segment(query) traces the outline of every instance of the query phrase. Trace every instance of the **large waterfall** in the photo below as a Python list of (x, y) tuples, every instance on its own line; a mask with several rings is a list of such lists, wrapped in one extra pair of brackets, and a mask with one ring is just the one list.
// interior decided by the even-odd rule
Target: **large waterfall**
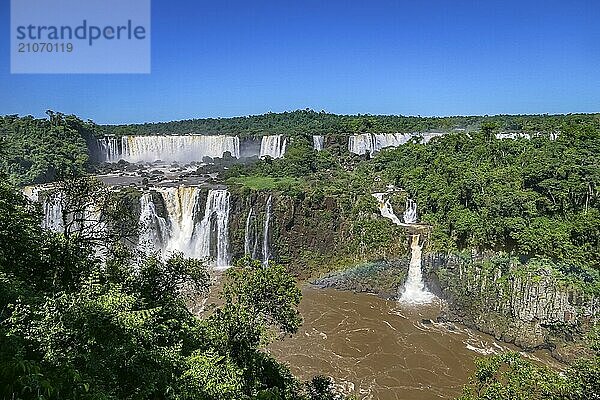
[(120, 139), (110, 137), (99, 139), (99, 147), (104, 160), (108, 162), (115, 162), (121, 159), (130, 162), (153, 162), (157, 160), (168, 162), (178, 161), (182, 162), (201, 161), (206, 156), (213, 158), (222, 158), (227, 151), (235, 158), (240, 158), (240, 142), (238, 137), (222, 135), (215, 136), (197, 135), (186, 135), (182, 136), (124, 136)]
[(283, 135), (271, 135), (269, 136), (263, 136), (261, 140), (260, 154), (259, 155), (261, 159), (267, 156), (273, 158), (280, 158), (284, 156), (286, 150), (287, 140)]
[[(194, 237), (197, 242), (200, 246), (197, 246), (200, 255), (206, 257), (210, 257), (211, 244), (216, 239), (216, 256), (215, 261), (217, 267), (225, 267), (230, 264), (229, 255), (229, 228), (228, 228), (230, 204), (230, 193), (226, 190), (209, 190), (204, 216)], [(216, 236), (212, 235), (213, 230), (212, 225), (214, 217), (215, 230)]]
[(263, 264), (267, 267), (269, 260), (270, 256), (269, 241), (269, 226), (271, 217), (272, 209), (272, 196), (269, 196), (266, 206), (263, 236)]
[(153, 201), (152, 194), (149, 192), (144, 192), (140, 198), (140, 230), (138, 246), (140, 250), (146, 253), (151, 253), (157, 251), (162, 251), (168, 240), (170, 232), (167, 220), (157, 214), (156, 207)]
[(323, 150), (324, 144), (324, 136), (320, 135), (313, 135), (313, 149), (317, 151), (319, 151)]
[(425, 304), (431, 302), (435, 297), (432, 293), (427, 290), (422, 276), (421, 265), (422, 245), (420, 245), (420, 235), (416, 234), (411, 237), (411, 257), (408, 274), (403, 291), (400, 297), (400, 302), (412, 304)]
[(214, 258), (216, 268), (229, 266), (229, 230), (228, 226), (230, 205), (229, 204), (229, 192), (225, 190), (209, 190), (202, 219), (199, 220), (200, 200), (200, 189), (196, 187), (186, 187), (182, 186), (174, 188), (156, 188), (157, 193), (161, 195), (166, 211), (166, 218), (158, 217), (150, 194), (144, 194), (141, 199), (142, 212), (140, 217), (142, 228), (140, 236), (140, 246), (150, 244), (167, 255), (173, 252), (178, 251), (189, 257), (200, 258)]
[(126, 157), (122, 154), (122, 143), (126, 141), (126, 137), (119, 138), (115, 137), (105, 137), (98, 140), (98, 147), (100, 152), (99, 156), (101, 161), (112, 162), (117, 162), (121, 159)]

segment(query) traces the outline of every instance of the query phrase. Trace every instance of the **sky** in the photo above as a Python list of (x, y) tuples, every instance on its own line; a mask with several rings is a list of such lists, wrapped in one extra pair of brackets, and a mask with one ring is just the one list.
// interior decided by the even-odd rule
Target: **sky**
[(52, 74), (30, 75), (10, 74), (10, 0), (0, 0), (0, 114), (28, 114), (40, 116), (48, 109), (76, 115), (100, 123), (134, 123), (210, 117), (229, 117), (308, 108), (342, 114), (395, 114), (428, 116), (600, 112), (600, 3), (596, 0), (543, 1), (479, 0), (344, 1), (340, 0), (264, 1), (152, 0), (151, 74)]

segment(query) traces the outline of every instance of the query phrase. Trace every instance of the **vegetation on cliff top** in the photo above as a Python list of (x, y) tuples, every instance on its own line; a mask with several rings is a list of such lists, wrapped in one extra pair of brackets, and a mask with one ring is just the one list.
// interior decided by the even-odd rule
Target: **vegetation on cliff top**
[(15, 115), (0, 116), (0, 169), (7, 173), (10, 180), (18, 185), (42, 183), (81, 176), (87, 171), (89, 158), (86, 140), (93, 138), (96, 126), (90, 122), (85, 122), (76, 117), (47, 111), (48, 119), (38, 119), (30, 116), (24, 117), (19, 117)]
[(538, 132), (555, 132), (560, 130), (563, 124), (599, 118), (598, 114), (540, 115), (457, 116), (447, 117), (423, 117), (415, 116), (359, 114), (355, 115), (338, 115), (322, 111), (318, 112), (309, 109), (278, 113), (268, 113), (260, 115), (228, 118), (212, 118), (153, 123), (121, 125), (104, 125), (99, 128), (104, 134), (126, 135), (185, 134), (195, 133), (202, 134), (223, 134), (245, 136), (260, 136), (268, 134), (293, 134), (306, 133), (317, 134), (415, 132), (438, 131), (450, 131), (455, 129), (478, 130), (483, 124), (494, 124), (503, 130), (533, 133)]

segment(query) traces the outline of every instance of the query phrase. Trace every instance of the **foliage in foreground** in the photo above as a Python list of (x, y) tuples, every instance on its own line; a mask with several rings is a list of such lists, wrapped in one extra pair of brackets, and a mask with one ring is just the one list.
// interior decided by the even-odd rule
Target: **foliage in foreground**
[(559, 373), (547, 367), (538, 365), (516, 353), (506, 353), (476, 360), (477, 369), (459, 400), (595, 400), (600, 399), (600, 356), (587, 360), (582, 360), (576, 363), (563, 373)]
[(77, 242), (77, 236), (69, 237), (41, 230), (36, 209), (11, 187), (0, 183), (0, 399), (314, 399), (332, 396), (326, 378), (303, 384), (293, 377), (287, 368), (259, 349), (276, 334), (295, 332), (301, 321), (297, 309), (301, 295), (293, 280), (280, 265), (266, 267), (247, 259), (224, 276), (223, 303), (203, 318), (196, 317), (187, 310), (184, 293), (205, 291), (209, 283), (207, 270), (203, 262), (176, 255), (165, 261), (153, 256), (136, 262), (125, 250), (116, 248), (103, 266), (85, 241)]

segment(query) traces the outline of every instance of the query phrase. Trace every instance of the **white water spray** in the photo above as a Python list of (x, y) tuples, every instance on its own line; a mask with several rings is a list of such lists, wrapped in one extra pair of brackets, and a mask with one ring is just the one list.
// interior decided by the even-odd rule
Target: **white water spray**
[(193, 187), (187, 187), (182, 186), (175, 188), (154, 188), (162, 197), (166, 210), (166, 219), (157, 216), (155, 207), (150, 196), (142, 197), (142, 214), (140, 218), (151, 223), (141, 224), (149, 229), (140, 233), (140, 245), (150, 243), (161, 249), (164, 256), (174, 252), (182, 252), (185, 256), (202, 259), (214, 256), (215, 260), (214, 265), (221, 268), (229, 266), (229, 231), (228, 227), (229, 213), (229, 194), (227, 190), (209, 190), (207, 198), (203, 218), (198, 222), (200, 189)]
[(98, 141), (100, 150), (105, 161), (110, 162), (116, 162), (122, 159), (129, 162), (152, 162), (159, 160), (170, 162), (177, 161), (182, 162), (201, 161), (206, 156), (213, 158), (222, 158), (227, 151), (235, 158), (240, 158), (240, 142), (238, 137), (222, 135), (213, 136), (199, 135), (174, 136), (124, 136), (120, 139), (112, 137), (103, 138)]
[(168, 223), (165, 218), (158, 215), (150, 192), (144, 192), (140, 198), (140, 231), (138, 244), (138, 248), (143, 252), (148, 254), (158, 251), (162, 251), (164, 244), (168, 242), (169, 235), (170, 233)]
[(65, 225), (63, 219), (62, 194), (58, 192), (56, 193), (48, 193), (44, 196), (42, 205), (44, 212), (44, 218), (42, 222), (42, 227), (56, 232), (65, 232)]
[(400, 226), (404, 225), (400, 220), (395, 214), (389, 199), (385, 199), (385, 193), (374, 193), (373, 196), (377, 199), (380, 212), (381, 216), (390, 220), (395, 224)]
[(414, 304), (427, 304), (434, 300), (435, 296), (426, 289), (422, 276), (421, 265), (422, 246), (419, 242), (421, 236), (417, 234), (411, 237), (411, 257), (408, 275), (403, 291), (400, 297), (399, 301), (403, 303)]
[(196, 244), (195, 249), (195, 253), (203, 257), (209, 257), (213, 238), (212, 232), (212, 220), (215, 219), (215, 229), (216, 251), (215, 266), (222, 268), (229, 266), (230, 262), (229, 257), (229, 231), (228, 227), (230, 202), (229, 201), (230, 193), (226, 190), (209, 190), (204, 216), (197, 229), (193, 237)]
[(403, 218), (404, 222), (402, 222), (398, 216), (394, 213), (393, 208), (389, 200), (385, 198), (386, 193), (374, 193), (373, 196), (377, 199), (380, 212), (381, 216), (390, 220), (395, 224), (399, 226), (403, 226), (407, 227), (413, 224), (417, 224), (417, 207), (416, 202), (410, 199), (407, 199), (406, 204), (406, 208), (403, 214)]
[(280, 158), (284, 156), (286, 149), (287, 143), (287, 139), (282, 136), (284, 135), (271, 135), (269, 136), (263, 136), (261, 140), (261, 145), (259, 157), (262, 158), (268, 156), (272, 158)]
[(375, 153), (387, 147), (397, 147), (407, 142), (413, 135), (397, 133), (393, 134), (380, 134), (364, 133), (366, 134), (350, 135), (348, 143), (348, 148), (350, 152), (359, 155), (370, 154), (371, 156)]

